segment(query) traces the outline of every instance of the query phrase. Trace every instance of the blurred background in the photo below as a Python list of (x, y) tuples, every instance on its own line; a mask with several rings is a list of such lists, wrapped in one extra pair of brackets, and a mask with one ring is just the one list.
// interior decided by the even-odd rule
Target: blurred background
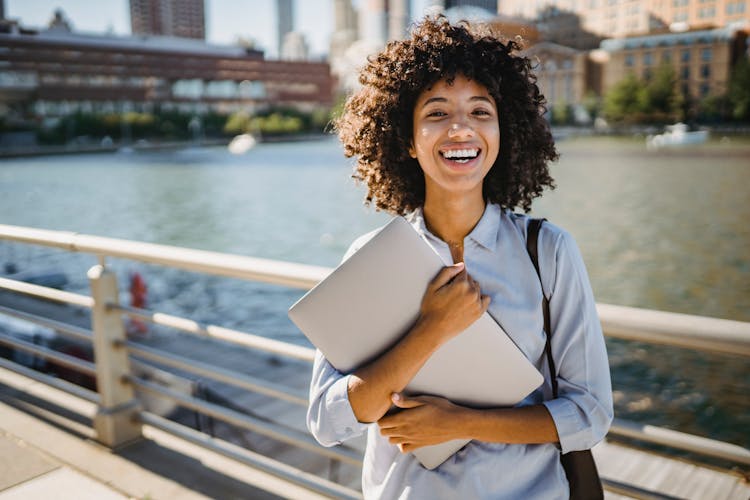
[[(84, 0), (1, 0), (0, 17), (0, 223), (91, 234), (334, 267), (355, 237), (387, 222), (388, 216), (362, 206), (365, 191), (351, 180), (352, 165), (327, 127), (349, 92), (357, 88), (357, 69), (389, 40), (405, 37), (410, 25), (428, 13), (443, 11), (451, 19), (487, 23), (501, 36), (522, 41), (524, 53), (533, 59), (561, 157), (551, 168), (558, 187), (538, 200), (531, 211), (572, 232), (581, 248), (598, 302), (746, 321), (750, 321), (750, 70), (748, 59), (750, 0), (591, 1), (227, 0), (99, 0), (95, 6)], [(750, 446), (750, 368), (743, 358), (608, 340), (617, 415)], [(136, 273), (147, 283), (149, 308), (309, 346), (285, 313), (302, 291), (218, 278), (112, 259), (126, 301)], [(95, 257), (0, 241), (0, 270), (4, 275), (88, 294), (87, 269), (97, 262)]]

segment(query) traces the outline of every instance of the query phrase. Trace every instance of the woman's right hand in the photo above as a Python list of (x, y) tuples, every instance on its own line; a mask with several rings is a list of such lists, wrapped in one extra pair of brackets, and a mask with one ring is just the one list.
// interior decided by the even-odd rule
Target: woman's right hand
[(463, 331), (476, 321), (487, 309), (490, 303), (490, 297), (482, 294), (479, 285), (466, 271), (464, 262), (460, 262), (454, 265), (443, 268), (428, 286), (422, 301), (418, 323), (423, 323), (441, 344)]

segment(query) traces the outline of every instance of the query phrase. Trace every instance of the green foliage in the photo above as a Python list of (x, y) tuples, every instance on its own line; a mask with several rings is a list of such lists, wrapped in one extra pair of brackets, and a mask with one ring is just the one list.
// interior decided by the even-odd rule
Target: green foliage
[(735, 66), (730, 77), (728, 93), (727, 97), (731, 108), (731, 115), (733, 119), (746, 121), (750, 120), (750, 62), (747, 57), (742, 57)]
[[(191, 120), (195, 118), (195, 114), (163, 109), (157, 109), (150, 113), (129, 112), (123, 113), (91, 113), (77, 112), (61, 118), (53, 127), (37, 129), (37, 136), (40, 143), (55, 144), (64, 144), (76, 139), (96, 143), (107, 135), (116, 141), (123, 140), (153, 139), (170, 140), (189, 140), (193, 138), (190, 126)], [(229, 116), (217, 113), (208, 113), (200, 116), (203, 137), (229, 137), (244, 133), (259, 133), (271, 135), (281, 135), (305, 132), (322, 132), (329, 120), (329, 109), (318, 109), (311, 113), (307, 113), (291, 108), (274, 108), (252, 117), (247, 111), (239, 111)]]
[(683, 120), (684, 99), (679, 89), (679, 81), (675, 71), (671, 65), (665, 64), (658, 68), (653, 76), (646, 81), (640, 80), (633, 73), (629, 74), (617, 84), (605, 95), (603, 111), (608, 120), (617, 123), (668, 123)]
[(637, 122), (641, 117), (644, 108), (645, 100), (645, 89), (643, 84), (635, 75), (631, 73), (615, 85), (604, 97), (603, 113), (607, 119), (615, 123), (619, 122), (630, 123)]
[(238, 111), (229, 116), (223, 128), (223, 133), (230, 135), (237, 135), (249, 132), (250, 130), (250, 115), (245, 111)]
[(644, 112), (647, 114), (649, 121), (654, 122), (671, 123), (682, 120), (681, 111), (683, 107), (683, 96), (679, 89), (679, 83), (677, 74), (671, 64), (663, 64), (657, 70), (651, 79), (645, 83), (645, 95)]
[(551, 116), (551, 120), (552, 124), (557, 125), (566, 125), (571, 123), (573, 119), (573, 114), (572, 109), (570, 105), (563, 101), (559, 102), (553, 106)]

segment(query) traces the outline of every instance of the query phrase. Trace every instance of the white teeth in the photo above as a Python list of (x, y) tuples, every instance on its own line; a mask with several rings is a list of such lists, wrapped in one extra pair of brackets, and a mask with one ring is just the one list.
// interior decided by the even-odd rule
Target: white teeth
[(451, 150), (442, 152), (443, 157), (450, 159), (457, 158), (466, 159), (470, 159), (474, 158), (478, 155), (479, 151), (478, 149), (463, 149), (459, 150)]

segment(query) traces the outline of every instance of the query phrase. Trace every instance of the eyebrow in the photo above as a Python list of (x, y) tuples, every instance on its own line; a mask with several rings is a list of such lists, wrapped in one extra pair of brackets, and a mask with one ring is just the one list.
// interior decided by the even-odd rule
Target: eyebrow
[[(434, 102), (439, 102), (444, 103), (448, 101), (447, 98), (437, 96), (429, 98), (423, 105), (422, 108), (423, 108), (430, 104)], [(491, 103), (491, 101), (488, 97), (482, 96), (476, 95), (478, 96), (473, 96), (468, 100), (473, 101), (481, 101)]]

